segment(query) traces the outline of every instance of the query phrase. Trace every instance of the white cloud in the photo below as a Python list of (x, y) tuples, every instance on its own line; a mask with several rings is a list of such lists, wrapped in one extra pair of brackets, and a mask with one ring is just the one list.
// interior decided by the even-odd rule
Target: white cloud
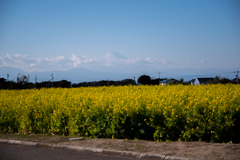
[(76, 66), (82, 63), (82, 61), (81, 57), (79, 57), (74, 54), (73, 54), (71, 58), (69, 59), (73, 61), (73, 66)]
[(169, 63), (165, 60), (167, 59), (163, 59), (153, 58), (150, 57), (145, 59), (146, 61), (146, 62), (154, 64), (165, 64)]
[(7, 53), (6, 56), (10, 59), (12, 59), (11, 55)]
[(140, 58), (135, 58), (133, 59), (128, 59), (124, 60), (126, 64), (141, 64), (139, 63), (144, 62), (144, 59)]
[(38, 64), (34, 63), (32, 63), (30, 64), (31, 68), (32, 66), (36, 66)]
[(11, 54), (6, 54), (6, 56), (0, 56), (1, 58), (1, 63), (0, 65), (1, 67), (6, 66), (12, 67), (19, 68), (29, 67), (31, 63), (34, 63), (35, 61), (34, 59), (26, 55), (21, 55), (17, 54), (12, 56)]
[(43, 58), (31, 57), (27, 55), (22, 55), (18, 54), (14, 55), (8, 54), (1, 56), (0, 57), (0, 67), (4, 67), (4, 66), (16, 68), (19, 68), (26, 71), (40, 71), (61, 70), (66, 70), (77, 67), (90, 68), (94, 69), (95, 68), (100, 68), (104, 66), (107, 67), (114, 66), (116, 67), (132, 65), (142, 65), (140, 66), (149, 65), (161, 65), (169, 63), (164, 59), (150, 58), (143, 59), (141, 58), (136, 58), (128, 59), (117, 53), (109, 53), (98, 59), (91, 58), (85, 57), (87, 56), (81, 56), (73, 54), (72, 55), (71, 57), (67, 58), (63, 56), (58, 56), (54, 58)]
[(65, 60), (66, 59), (62, 56), (59, 56), (55, 58), (45, 58), (44, 60), (46, 61), (55, 63), (61, 61), (61, 60)]
[(70, 58), (70, 59), (72, 62), (72, 66), (77, 67), (77, 66), (86, 65), (89, 63), (94, 62), (99, 60), (95, 59), (89, 58), (85, 56), (80, 56), (73, 54)]

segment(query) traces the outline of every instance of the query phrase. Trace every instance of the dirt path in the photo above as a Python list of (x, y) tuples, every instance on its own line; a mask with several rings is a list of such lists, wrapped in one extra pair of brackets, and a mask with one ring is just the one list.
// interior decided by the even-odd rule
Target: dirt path
[(236, 160), (240, 160), (240, 144), (213, 143), (199, 142), (161, 142), (138, 140), (134, 140), (112, 139), (98, 139), (84, 138), (84, 140), (72, 141), (68, 140), (73, 137), (67, 137), (52, 135), (37, 135), (15, 134), (0, 134), (0, 139), (9, 139), (27, 141), (39, 142), (55, 144), (61, 144), (77, 146), (88, 147), (100, 148), (107, 149), (125, 151), (131, 151), (143, 153), (149, 153), (156, 154), (169, 155), (178, 157), (182, 157), (198, 159), (205, 159), (210, 160), (217, 159)]

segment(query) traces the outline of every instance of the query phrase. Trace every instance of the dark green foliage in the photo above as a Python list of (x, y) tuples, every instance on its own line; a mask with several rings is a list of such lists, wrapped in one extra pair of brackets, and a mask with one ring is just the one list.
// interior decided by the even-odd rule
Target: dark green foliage
[(144, 75), (140, 76), (138, 79), (138, 83), (141, 84), (146, 85), (147, 84), (151, 84), (151, 80), (150, 76)]

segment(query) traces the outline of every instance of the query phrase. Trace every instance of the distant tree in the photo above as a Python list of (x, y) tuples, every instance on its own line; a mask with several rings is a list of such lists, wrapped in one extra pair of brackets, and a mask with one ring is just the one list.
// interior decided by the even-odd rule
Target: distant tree
[(20, 73), (19, 74), (17, 78), (17, 83), (24, 84), (28, 82), (28, 77)]
[(237, 84), (238, 81), (238, 85), (240, 83), (240, 79), (238, 78), (239, 79), (235, 78), (234, 79), (233, 78), (231, 82), (235, 84)]
[(217, 77), (216, 75), (212, 83), (211, 81), (211, 84), (216, 84), (220, 83), (221, 77), (217, 75)]
[[(71, 84), (71, 82), (66, 80), (60, 80), (62, 81), (57, 81), (56, 83), (56, 87), (66, 88), (70, 88)], [(55, 83), (55, 82), (54, 81), (54, 83)]]
[(192, 83), (190, 82), (184, 82), (184, 80), (185, 79), (181, 78), (178, 83), (178, 84), (189, 85)]
[(223, 77), (222, 79), (221, 77), (217, 75), (216, 77), (215, 75), (214, 81), (210, 83), (213, 84), (219, 84), (219, 83), (223, 84), (232, 83), (232, 81), (227, 78)]
[(144, 75), (140, 76), (138, 79), (138, 83), (141, 84), (146, 85), (147, 84), (151, 84), (151, 80), (150, 76)]
[(221, 84), (233, 83), (232, 82), (230, 79), (223, 77), (220, 81)]
[(179, 84), (179, 81), (178, 80), (174, 80), (170, 82), (169, 85), (175, 85)]
[(121, 81), (121, 85), (135, 85), (135, 81), (132, 79), (125, 79)]
[(2, 78), (0, 78), (0, 89), (6, 89), (7, 86), (6, 85), (7, 82), (6, 79)]
[(182, 77), (179, 81), (179, 84), (184, 84), (184, 79)]
[(5, 83), (6, 81), (6, 79), (4, 78), (0, 78), (0, 83)]

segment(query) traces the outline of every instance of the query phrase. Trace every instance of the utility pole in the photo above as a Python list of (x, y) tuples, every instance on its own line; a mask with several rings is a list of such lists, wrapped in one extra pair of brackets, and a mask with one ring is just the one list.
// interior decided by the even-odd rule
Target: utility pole
[(135, 75), (134, 78), (134, 85), (136, 85), (135, 79)]
[(236, 78), (237, 76), (237, 85), (238, 83), (238, 74), (240, 71), (236, 71), (233, 73), (237, 73)]
[(158, 72), (159, 74), (159, 86), (160, 84), (160, 73), (162, 72)]
[(27, 84), (29, 81), (29, 79), (30, 77), (28, 73)]
[(8, 83), (9, 74), (7, 74), (7, 81)]
[(53, 78), (53, 73), (51, 74), (52, 80), (52, 88), (53, 86), (53, 82), (54, 76)]

